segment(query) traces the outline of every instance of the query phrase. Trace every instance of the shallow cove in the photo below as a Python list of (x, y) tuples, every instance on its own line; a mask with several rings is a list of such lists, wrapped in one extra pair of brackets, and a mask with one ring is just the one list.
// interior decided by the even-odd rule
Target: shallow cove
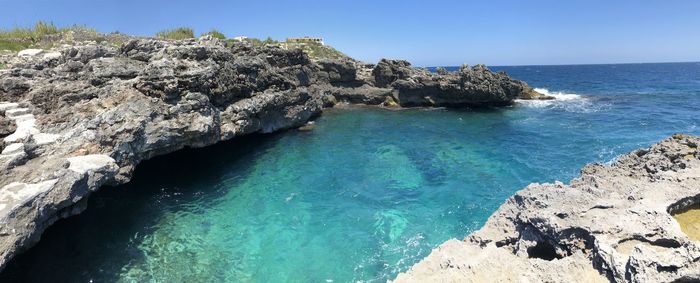
[[(698, 134), (699, 82), (686, 78), (687, 86), (666, 78), (697, 74), (700, 67), (686, 64), (680, 66), (670, 65), (547, 67), (519, 67), (507, 71), (537, 86), (556, 86), (555, 90), (590, 94), (583, 97), (561, 94), (563, 101), (523, 102), (514, 107), (478, 111), (426, 110), (386, 111), (374, 109), (329, 110), (321, 116), (312, 132), (289, 131), (278, 134), (243, 138), (204, 149), (183, 151), (141, 163), (131, 184), (104, 189), (92, 196), (84, 214), (60, 221), (46, 231), (38, 245), (11, 263), (0, 277), (0, 282), (21, 281), (71, 282), (80, 281), (240, 281), (271, 282), (290, 281), (313, 282), (384, 281), (427, 255), (430, 250), (448, 238), (460, 238), (481, 226), (487, 218), (508, 196), (531, 182), (568, 181), (587, 162), (612, 160), (615, 156), (649, 144), (676, 132)], [(591, 83), (609, 78), (610, 82)]]

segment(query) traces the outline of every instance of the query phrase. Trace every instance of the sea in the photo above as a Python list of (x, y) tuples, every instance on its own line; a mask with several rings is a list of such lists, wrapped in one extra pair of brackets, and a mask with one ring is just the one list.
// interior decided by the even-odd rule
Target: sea
[(529, 184), (559, 181), (569, 182), (586, 163), (610, 163), (622, 154), (651, 145), (675, 133), (700, 134), (700, 63), (661, 63), (657, 64), (633, 64), (489, 67), (525, 81), (542, 93), (558, 98), (551, 101), (518, 101), (511, 107), (467, 109), (413, 109), (394, 111), (371, 108), (329, 109), (318, 118), (312, 131), (291, 130), (273, 134), (243, 137), (202, 149), (188, 149), (141, 163), (129, 184), (104, 188), (90, 197), (86, 212), (57, 222), (42, 235), (41, 242), (11, 262), (0, 276), (0, 282), (383, 282), (408, 269), (444, 241), (454, 238), (460, 239), (479, 228), (506, 199)]

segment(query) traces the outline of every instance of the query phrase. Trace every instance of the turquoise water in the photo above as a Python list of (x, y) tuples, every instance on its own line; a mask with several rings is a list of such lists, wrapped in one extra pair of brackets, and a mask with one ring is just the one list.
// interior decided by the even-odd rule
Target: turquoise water
[(320, 117), (313, 132), (288, 131), (280, 134), (247, 137), (200, 150), (188, 150), (145, 162), (137, 170), (133, 181), (127, 185), (104, 189), (91, 197), (87, 212), (59, 222), (46, 231), (40, 243), (8, 266), (0, 281), (73, 282), (144, 282), (324, 282), (385, 281), (411, 266), (448, 238), (459, 238), (479, 228), (508, 196), (532, 182), (569, 181), (586, 162), (608, 162), (618, 155), (652, 143), (678, 131), (700, 135), (700, 67), (699, 63), (627, 65), (496, 67), (562, 99), (555, 102), (521, 102), (510, 108), (469, 110), (420, 109), (397, 111), (370, 109), (329, 110)]

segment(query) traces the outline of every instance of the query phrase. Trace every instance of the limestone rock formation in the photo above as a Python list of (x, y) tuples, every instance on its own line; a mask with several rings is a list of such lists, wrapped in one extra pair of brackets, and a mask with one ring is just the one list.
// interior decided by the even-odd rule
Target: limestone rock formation
[(397, 91), (396, 99), (403, 106), (468, 106), (491, 105), (509, 105), (515, 98), (528, 99), (540, 99), (541, 95), (522, 81), (515, 80), (502, 72), (496, 73), (492, 72), (484, 65), (477, 65), (471, 68), (465, 65), (455, 72), (446, 72), (434, 73), (421, 69), (411, 68), (409, 62), (400, 60), (387, 60), (383, 59), (377, 64), (372, 73), (374, 75), (375, 85), (379, 87), (389, 87)]
[[(611, 165), (591, 164), (582, 169), (580, 176), (567, 185), (561, 183), (547, 184), (531, 184), (507, 200), (488, 220), (484, 227), (462, 240), (450, 240), (438, 247), (426, 258), (396, 278), (395, 282), (673, 282), (696, 282), (700, 280), (700, 243), (688, 237), (671, 215), (689, 209), (698, 209), (700, 202), (700, 138), (681, 135), (674, 136), (650, 147), (622, 156)], [(694, 225), (700, 225), (700, 219), (695, 219)]]
[[(428, 93), (435, 101), (431, 105), (499, 105), (512, 101), (523, 83), (485, 70), (465, 71), (474, 77), (447, 96), (439, 96), (437, 84), (444, 82), (453, 83), (463, 75), (434, 75), (408, 68), (407, 63), (384, 71), (387, 62), (373, 66), (348, 59), (312, 61), (301, 49), (285, 50), (278, 47), (256, 47), (242, 43), (229, 46), (211, 36), (198, 39), (171, 41), (148, 39), (127, 39), (118, 47), (105, 43), (77, 43), (52, 50), (28, 50), (17, 56), (1, 57), (7, 68), (0, 70), (0, 137), (4, 143), (0, 157), (0, 270), (15, 255), (38, 241), (42, 232), (57, 219), (81, 212), (85, 207), (87, 196), (102, 185), (128, 182), (136, 166), (143, 160), (187, 147), (201, 147), (243, 135), (269, 132), (303, 126), (326, 107), (342, 102), (392, 106), (403, 105), (425, 105), (416, 93)], [(373, 67), (379, 75), (371, 76)]]

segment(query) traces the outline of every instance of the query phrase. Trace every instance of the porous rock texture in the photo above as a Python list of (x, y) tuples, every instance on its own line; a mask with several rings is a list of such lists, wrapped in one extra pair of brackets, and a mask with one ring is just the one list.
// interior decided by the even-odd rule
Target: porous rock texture
[(477, 65), (471, 68), (467, 65), (462, 65), (457, 72), (433, 73), (423, 69), (412, 68), (409, 62), (401, 60), (390, 60), (382, 59), (372, 71), (375, 79), (375, 84), (380, 87), (388, 87), (397, 90), (396, 98), (402, 106), (467, 106), (477, 104), (506, 105), (511, 104), (514, 98), (531, 99), (550, 99), (550, 97), (540, 94), (530, 87), (518, 81), (512, 79), (502, 72), (496, 73), (492, 72), (484, 65)]
[(583, 168), (580, 175), (568, 184), (532, 184), (512, 196), (489, 218), (484, 227), (462, 240), (450, 240), (433, 250), (430, 255), (396, 278), (395, 282), (659, 282), (698, 282), (700, 278), (700, 243), (689, 238), (671, 215), (696, 206), (700, 201), (700, 138), (683, 135), (674, 136), (650, 147), (622, 156), (610, 165), (592, 164)]
[[(229, 46), (211, 36), (198, 39), (171, 41), (148, 39), (132, 39), (119, 46), (102, 43), (77, 43), (50, 50), (33, 50), (2, 59), (7, 68), (0, 70), (0, 136), (3, 140), (0, 157), (0, 270), (14, 256), (38, 241), (42, 232), (57, 219), (81, 212), (85, 207), (88, 195), (103, 185), (128, 182), (136, 166), (143, 160), (187, 147), (202, 147), (250, 133), (265, 133), (303, 126), (326, 107), (345, 101), (350, 103), (448, 106), (453, 105), (489, 106), (509, 104), (530, 86), (480, 67), (459, 74), (437, 75), (409, 68), (406, 63), (383, 61), (377, 67), (348, 59), (312, 61), (302, 50), (285, 50), (274, 46), (257, 47), (243, 43)], [(451, 85), (449, 96), (426, 90), (423, 100), (413, 93), (432, 86), (428, 81)], [(461, 78), (460, 85), (453, 85), (456, 78)], [(404, 90), (410, 93), (404, 101)], [(458, 97), (459, 103), (449, 101)]]

